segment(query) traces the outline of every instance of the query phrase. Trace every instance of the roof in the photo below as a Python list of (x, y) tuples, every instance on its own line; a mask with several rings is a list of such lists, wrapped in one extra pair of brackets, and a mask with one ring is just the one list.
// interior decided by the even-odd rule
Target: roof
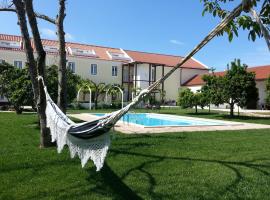
[[(89, 50), (92, 51), (93, 49), (97, 56), (95, 59), (108, 60), (112, 60), (109, 56), (107, 52), (119, 53), (123, 53), (121, 49), (117, 48), (105, 47), (78, 43), (66, 42), (66, 47), (77, 48), (75, 49), (85, 50)], [(13, 35), (0, 34), (0, 40), (9, 41), (21, 42), (22, 41), (22, 37)], [(46, 46), (58, 47), (58, 41), (54, 40), (42, 39), (42, 43), (45, 47)], [(13, 49), (11, 50), (19, 51), (23, 51), (23, 48), (19, 48), (21, 49)], [(76, 57), (87, 57), (91, 58), (88, 56), (80, 55), (76, 55)], [(0, 47), (0, 49), (6, 50), (9, 48), (6, 48)], [(69, 57), (70, 55), (72, 58), (72, 55), (67, 52)], [(46, 52), (49, 54), (54, 54), (51, 52)], [(32, 45), (34, 49), (34, 46), (33, 42), (32, 40)]]
[[(256, 73), (255, 74), (255, 80), (258, 81), (262, 81), (267, 79), (270, 75), (270, 65), (264, 65), (266, 66), (261, 66), (251, 67), (247, 69), (247, 71)], [(200, 74), (202, 75), (197, 75), (193, 77), (182, 85), (185, 86), (196, 86), (203, 85), (204, 83), (204, 81), (202, 79), (203, 75), (206, 75), (204, 74)], [(222, 72), (215, 72), (214, 74), (217, 76), (224, 76), (226, 72), (226, 71)], [(205, 74), (209, 74), (211, 73), (207, 73)]]
[[(70, 42), (66, 42), (66, 47), (74, 48), (76, 49), (94, 51), (98, 57), (93, 57), (85, 55), (76, 55), (77, 56), (75, 57), (95, 58), (93, 59), (110, 60), (111, 62), (112, 58), (108, 54), (108, 52), (115, 53), (123, 54), (123, 53), (131, 58), (131, 61), (125, 60), (119, 60), (117, 61), (125, 63), (130, 62), (135, 62), (155, 64), (163, 65), (168, 66), (174, 66), (180, 62), (184, 58), (180, 56), (169, 55), (154, 53), (141, 52), (137, 51), (127, 50), (123, 50), (119, 48), (116, 48), (100, 46), (84, 44)], [(184, 68), (207, 69), (207, 67), (198, 61), (192, 58), (186, 62), (182, 67)], [(18, 42), (22, 42), (22, 37), (14, 35), (0, 34), (0, 40)], [(58, 47), (58, 41), (54, 40), (42, 39), (42, 42), (44, 46), (54, 47)], [(4, 50), (23, 51), (23, 45), (21, 45), (21, 48), (15, 48), (9, 49), (11, 48), (0, 47), (0, 49)], [(46, 52), (49, 54), (55, 54), (58, 52)], [(75, 56), (75, 55), (72, 55), (67, 51), (69, 57)], [(33, 40), (32, 45), (34, 49)]]
[[(175, 66), (182, 61), (183, 57), (179, 56), (171, 55), (160, 54), (154, 53), (141, 52), (139, 51), (125, 50), (125, 52), (135, 61), (133, 62), (144, 63), (157, 64), (161, 65), (170, 66)], [(184, 68), (188, 68), (205, 69), (206, 71), (207, 67), (198, 61), (193, 58), (191, 58), (181, 67)]]

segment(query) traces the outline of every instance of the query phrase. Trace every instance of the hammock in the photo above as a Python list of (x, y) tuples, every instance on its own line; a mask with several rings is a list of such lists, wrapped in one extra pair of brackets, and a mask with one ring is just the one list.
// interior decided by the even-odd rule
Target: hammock
[(223, 30), (230, 21), (241, 14), (242, 10), (242, 4), (240, 4), (214, 29), (209, 34), (178, 64), (173, 68), (164, 76), (151, 85), (146, 89), (142, 90), (136, 98), (134, 98), (132, 102), (120, 110), (94, 121), (76, 124), (67, 117), (57, 106), (52, 100), (49, 95), (46, 87), (41, 76), (39, 79), (43, 84), (46, 96), (47, 106), (46, 108), (47, 124), (51, 131), (52, 141), (57, 143), (57, 151), (60, 153), (64, 146), (68, 145), (72, 159), (77, 155), (81, 160), (82, 168), (90, 158), (93, 161), (98, 172), (102, 168), (110, 143), (110, 138), (109, 131), (123, 115), (127, 113), (130, 109), (134, 107), (163, 82), (175, 71), (179, 68), (195, 54), (201, 49), (212, 39)]

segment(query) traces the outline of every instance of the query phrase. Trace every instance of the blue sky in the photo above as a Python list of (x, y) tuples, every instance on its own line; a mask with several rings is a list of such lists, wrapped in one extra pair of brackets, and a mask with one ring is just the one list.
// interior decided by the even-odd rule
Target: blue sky
[[(169, 0), (165, 1), (159, 0), (74, 0), (67, 0), (67, 15), (65, 23), (65, 27), (68, 41), (108, 46), (134, 50), (179, 55), (184, 56), (205, 36), (212, 30), (219, 21), (208, 15), (202, 17), (201, 13), (203, 8), (199, 0)], [(239, 37), (234, 39), (232, 43), (228, 41), (227, 36), (216, 38), (212, 41), (196, 55), (194, 57), (208, 66), (216, 68), (218, 70), (224, 70), (229, 62), (236, 58), (240, 58), (243, 63), (253, 66), (270, 64), (270, 57), (265, 43), (263, 39), (259, 39), (255, 42), (248, 41), (247, 32), (240, 31)], [(11, 13), (0, 13), (0, 19), (1, 23), (0, 30), (1, 33), (15, 34), (20, 34), (15, 14)], [(57, 0), (35, 0), (35, 7), (36, 11), (54, 17), (57, 12)], [(39, 21), (39, 27), (43, 38), (55, 39), (55, 27), (47, 22)]]

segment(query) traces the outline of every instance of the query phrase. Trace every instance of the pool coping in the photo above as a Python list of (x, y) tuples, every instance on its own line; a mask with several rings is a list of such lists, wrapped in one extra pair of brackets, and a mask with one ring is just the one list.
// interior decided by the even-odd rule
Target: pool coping
[[(158, 115), (162, 115), (168, 117), (180, 119), (186, 119), (191, 120), (209, 122), (222, 123), (224, 124), (208, 124), (202, 125), (204, 124), (196, 125), (172, 125), (154, 126), (147, 126), (131, 122), (127, 122), (120, 119), (118, 123), (122, 123), (125, 125), (132, 125), (144, 128), (157, 128), (176, 127), (196, 127), (215, 126), (228, 126), (239, 125), (243, 123), (241, 122), (233, 122), (229, 121), (219, 120), (200, 118), (185, 116), (181, 116), (168, 114), (154, 113), (138, 113), (141, 114), (145, 114)], [(92, 116), (99, 118), (101, 116), (94, 115), (97, 114), (108, 114), (106, 113), (86, 113)], [(133, 113), (131, 114), (135, 114), (137, 113)]]
[[(193, 132), (200, 131), (198, 132), (208, 131), (212, 131), (233, 130), (238, 130), (259, 129), (270, 129), (270, 125), (256, 124), (252, 123), (236, 122), (227, 121), (223, 120), (219, 120), (211, 119), (211, 121), (223, 122), (227, 125), (220, 125), (186, 126), (173, 126), (149, 127), (145, 127), (141, 125), (130, 123), (126, 123), (122, 121), (117, 122), (114, 128), (115, 131), (121, 132), (127, 134), (151, 134), (156, 133), (177, 132)], [(91, 113), (84, 113), (80, 114), (70, 114), (69, 116), (85, 121), (90, 121), (95, 120), (99, 118)], [(194, 117), (178, 116), (175, 117), (180, 117), (202, 120), (208, 120), (209, 122), (209, 119), (198, 118)], [(175, 115), (163, 114), (166, 115), (173, 116)]]

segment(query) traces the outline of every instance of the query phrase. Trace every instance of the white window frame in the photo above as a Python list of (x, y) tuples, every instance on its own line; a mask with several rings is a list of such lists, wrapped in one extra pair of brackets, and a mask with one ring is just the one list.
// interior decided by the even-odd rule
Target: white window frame
[[(20, 60), (14, 60), (13, 64), (15, 65), (13, 66), (19, 69), (23, 69), (23, 62)], [(17, 63), (20, 63), (21, 65), (22, 66), (17, 66), (16, 62)]]
[(91, 75), (97, 75), (97, 64), (91, 64), (90, 71)]
[(112, 76), (118, 76), (118, 67), (116, 66), (112, 66)]
[(75, 73), (76, 66), (75, 62), (70, 61), (69, 63), (68, 61), (68, 66), (67, 66), (69, 70), (73, 73)]

